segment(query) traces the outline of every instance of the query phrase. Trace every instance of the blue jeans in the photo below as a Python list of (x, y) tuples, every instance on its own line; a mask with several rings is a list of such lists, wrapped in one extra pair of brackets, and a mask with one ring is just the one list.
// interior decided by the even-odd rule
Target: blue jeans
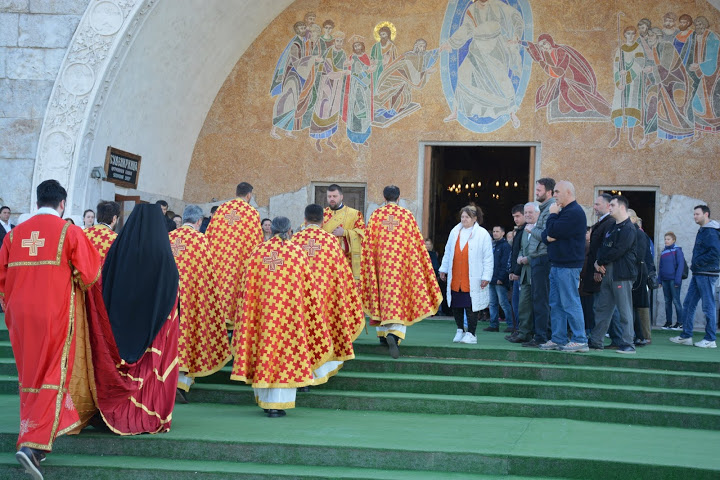
[(683, 311), (680, 299), (680, 293), (681, 287), (675, 287), (674, 280), (663, 280), (662, 285), (664, 296), (666, 319), (666, 324), (672, 324), (672, 307), (675, 306), (676, 315), (677, 319), (677, 323), (681, 323), (683, 319), (682, 311)]
[(702, 275), (693, 275), (683, 305), (683, 329), (682, 338), (691, 338), (693, 335), (694, 319), (697, 304), (701, 299), (703, 312), (706, 318), (705, 334), (704, 339), (710, 341), (716, 341), (717, 314), (714, 291), (719, 277)]
[(502, 308), (506, 318), (505, 319), (507, 326), (512, 328), (513, 324), (513, 313), (509, 302), (507, 296), (508, 289), (503, 285), (488, 285), (490, 301), (489, 303), (490, 317), (490, 327), (496, 328), (499, 327), (499, 310), (498, 305)]
[(549, 298), (552, 341), (560, 346), (568, 343), (568, 325), (572, 333), (572, 341), (578, 343), (587, 343), (584, 318), (578, 288), (581, 268), (565, 268), (552, 266), (550, 270), (550, 287)]

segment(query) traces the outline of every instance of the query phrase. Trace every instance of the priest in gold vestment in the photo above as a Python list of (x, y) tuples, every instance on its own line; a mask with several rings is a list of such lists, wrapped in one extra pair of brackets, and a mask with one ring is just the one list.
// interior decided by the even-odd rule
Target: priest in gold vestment
[(241, 281), (248, 258), (256, 246), (262, 242), (263, 238), (259, 212), (249, 204), (253, 194), (253, 186), (246, 182), (237, 185), (236, 194), (238, 198), (226, 202), (219, 206), (212, 218), (205, 233), (210, 245), (210, 252), (211, 266), (216, 275), (217, 287), (217, 308), (221, 317), (227, 322), (229, 330), (233, 328), (233, 323), (237, 313), (238, 300), (243, 295)]
[(210, 267), (209, 244), (204, 234), (198, 232), (204, 216), (202, 210), (198, 205), (189, 205), (184, 209), (183, 217), (184, 224), (179, 228), (170, 232), (169, 237), (171, 248), (179, 272), (180, 330), (178, 342), (179, 377), (178, 382), (178, 394), (181, 402), (188, 402), (183, 392), (188, 392), (196, 377), (208, 376), (218, 371), (230, 361), (231, 357), (225, 321), (218, 313), (215, 304), (215, 273)]
[(301, 247), (308, 259), (318, 297), (317, 310), (327, 327), (332, 340), (332, 355), (327, 362), (314, 371), (314, 385), (323, 384), (342, 367), (343, 362), (355, 358), (352, 342), (359, 336), (365, 323), (360, 297), (353, 278), (351, 270), (334, 236), (320, 228), (323, 218), (323, 208), (315, 203), (305, 208), (305, 229), (293, 235), (291, 241)]
[(338, 242), (346, 257), (352, 270), (355, 281), (359, 283), (360, 277), (361, 247), (365, 229), (363, 217), (361, 212), (343, 204), (343, 188), (336, 184), (328, 186), (327, 199), (329, 207), (325, 208), (322, 229), (338, 238)]
[(394, 359), (399, 357), (398, 343), (405, 338), (406, 328), (436, 313), (442, 301), (442, 295), (424, 241), (414, 217), (410, 211), (397, 205), (400, 193), (397, 186), (386, 186), (383, 193), (387, 204), (373, 212), (368, 223), (363, 241), (362, 278), (361, 288), (364, 311), (370, 318), (370, 324), (377, 327), (377, 333), (382, 342), (388, 345), (390, 354)]
[(285, 409), (294, 408), (297, 388), (314, 384), (313, 372), (330, 359), (333, 354), (332, 341), (323, 319), (318, 313), (318, 293), (308, 260), (302, 248), (289, 240), (290, 220), (285, 217), (275, 217), (271, 226), (273, 237), (258, 246), (250, 256), (244, 276), (242, 305), (238, 310), (237, 327), (232, 340), (232, 347), (235, 357), (231, 379), (252, 385), (258, 405), (265, 410), (269, 418), (285, 416)]

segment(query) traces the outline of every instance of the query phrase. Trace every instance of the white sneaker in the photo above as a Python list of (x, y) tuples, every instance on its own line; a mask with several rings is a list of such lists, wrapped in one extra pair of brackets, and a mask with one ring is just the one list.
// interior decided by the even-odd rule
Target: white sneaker
[(465, 332), (462, 338), (459, 342), (459, 343), (468, 344), (477, 344), (477, 337), (469, 332)]
[(465, 332), (461, 329), (457, 329), (456, 335), (455, 335), (453, 339), (453, 343), (457, 343), (461, 342)]
[(696, 347), (705, 348), (717, 348), (716, 342), (714, 341), (709, 341), (704, 339), (694, 344)]
[(693, 345), (692, 338), (684, 338), (680, 336), (675, 336), (677, 337), (671, 337), (669, 340), (674, 343), (691, 346)]

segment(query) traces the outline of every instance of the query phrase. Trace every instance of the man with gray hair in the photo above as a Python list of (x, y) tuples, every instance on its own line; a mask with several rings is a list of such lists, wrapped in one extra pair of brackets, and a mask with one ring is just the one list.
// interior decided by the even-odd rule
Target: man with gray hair
[[(519, 282), (518, 327), (515, 333), (506, 339), (512, 343), (524, 343), (532, 340), (534, 328), (533, 323), (533, 303), (531, 287), (531, 268), (529, 256), (530, 248), (530, 234), (524, 227), (517, 232), (521, 236), (520, 251), (516, 263), (521, 268), (516, 281)], [(532, 228), (535, 224), (540, 213), (539, 204), (536, 202), (529, 202), (524, 205), (524, 213), (525, 225)]]
[(272, 219), (271, 230), (273, 237), (257, 246), (248, 259), (243, 288), (244, 295), (235, 321), (237, 326), (232, 339), (235, 356), (231, 379), (251, 384), (254, 389), (258, 405), (272, 418), (285, 416), (285, 409), (294, 408), (297, 388), (314, 384), (313, 372), (333, 356), (332, 339), (321, 315), (315, 310), (320, 301), (308, 259), (302, 247), (289, 240), (290, 220), (284, 216)]
[(210, 375), (225, 366), (231, 358), (224, 318), (220, 315), (215, 307), (217, 284), (214, 271), (210, 265), (210, 248), (206, 236), (198, 231), (203, 219), (202, 209), (196, 205), (187, 205), (183, 211), (184, 225), (168, 234), (171, 248), (179, 273), (179, 288), (180, 304), (178, 350), (179, 377), (176, 399), (179, 403), (187, 403), (186, 395), (195, 378)]
[[(583, 209), (577, 202), (574, 185), (568, 181), (559, 181), (554, 188), (554, 195), (556, 202), (549, 207), (549, 214), (542, 240), (548, 244), (548, 256), (551, 264), (550, 275), (550, 289), (549, 298), (552, 338), (539, 347), (544, 350), (559, 350), (569, 352), (589, 352), (585, 330), (584, 318), (578, 290), (580, 274), (585, 258), (585, 243), (587, 219)], [(572, 332), (572, 339), (568, 344), (568, 326)]]

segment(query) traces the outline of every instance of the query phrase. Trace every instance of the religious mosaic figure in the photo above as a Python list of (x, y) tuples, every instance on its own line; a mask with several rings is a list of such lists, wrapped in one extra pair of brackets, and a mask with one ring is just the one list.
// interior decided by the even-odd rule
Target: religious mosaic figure
[(632, 148), (636, 149), (636, 144), (633, 138), (634, 129), (637, 124), (642, 123), (643, 93), (642, 75), (645, 57), (643, 49), (635, 39), (637, 29), (633, 26), (629, 26), (622, 32), (626, 42), (615, 51), (614, 70), (615, 91), (613, 100), (611, 118), (615, 127), (615, 136), (608, 145), (610, 149), (618, 145), (623, 127), (627, 127), (628, 135), (628, 142)]
[(345, 64), (350, 68), (345, 84), (345, 94), (343, 110), (343, 119), (346, 124), (347, 135), (353, 149), (358, 150), (358, 145), (368, 146), (367, 142), (371, 134), (373, 114), (373, 73), (375, 68), (365, 51), (365, 44), (361, 41), (355, 41), (352, 46), (354, 52)]
[(431, 74), (436, 70), (435, 66), (438, 54), (438, 50), (427, 51), (427, 42), (423, 39), (418, 39), (411, 51), (405, 53), (393, 62), (385, 67), (375, 86), (374, 107), (374, 125), (386, 127), (403, 117), (419, 109), (420, 105), (412, 102), (412, 91), (422, 89), (426, 84)]
[(343, 104), (343, 88), (345, 84), (345, 64), (347, 57), (343, 49), (345, 34), (339, 30), (333, 33), (334, 43), (325, 53), (323, 61), (318, 67), (318, 72), (321, 76), (319, 96), (314, 108), (310, 128), (310, 137), (316, 139), (315, 146), (318, 151), (322, 152), (321, 142), (325, 139), (327, 146), (333, 149), (337, 148), (331, 138), (337, 131)]
[(648, 21), (647, 25), (650, 26), (649, 20), (643, 19), (638, 27), (641, 33), (640, 41), (645, 53), (645, 66), (643, 70), (643, 129), (644, 137), (637, 146), (642, 149), (650, 140), (652, 135), (657, 133), (658, 121), (658, 88), (659, 78), (658, 67), (656, 63), (656, 52), (655, 48), (662, 38), (663, 34), (662, 30), (656, 27), (648, 28), (645, 38), (643, 38), (642, 31), (643, 20)]
[(684, 64), (687, 66), (687, 62), (689, 53), (689, 49), (685, 48), (694, 31), (692, 28), (693, 22), (692, 17), (687, 14), (682, 14), (679, 19), (679, 31), (676, 35), (673, 44), (679, 55), (680, 54)]
[(320, 38), (322, 41), (321, 47), (323, 56), (327, 50), (333, 46), (334, 42), (334, 38), (332, 34), (335, 27), (334, 21), (330, 19), (323, 21), (322, 34)]
[(546, 114), (548, 123), (567, 121), (607, 121), (610, 115), (610, 106), (608, 102), (597, 90), (597, 81), (594, 70), (582, 54), (568, 45), (557, 45), (550, 34), (543, 34), (538, 37), (537, 43), (527, 42), (521, 42), (531, 57), (549, 77), (545, 83), (537, 89), (535, 100), (535, 111), (546, 107)]
[(321, 76), (318, 67), (322, 60), (322, 49), (321, 44), (325, 43), (320, 39), (321, 27), (314, 23), (310, 29), (309, 27), (310, 36), (309, 40), (306, 44), (306, 51), (308, 58), (302, 60), (301, 64), (306, 64), (310, 67), (307, 76), (304, 86), (299, 95), (295, 116), (293, 130), (298, 131), (308, 128), (310, 125), (315, 104), (318, 98), (320, 86)]
[(689, 53), (688, 61), (689, 76), (695, 80), (697, 87), (691, 101), (695, 125), (695, 139), (699, 138), (703, 133), (717, 133), (720, 129), (720, 72), (718, 59), (720, 47), (720, 39), (717, 34), (709, 30), (709, 20), (703, 16), (698, 16), (695, 21), (695, 30), (692, 47)]
[(444, 120), (448, 122), (458, 120), (459, 113), (468, 119), (489, 117), (495, 119), (507, 114), (516, 129), (521, 125), (516, 113), (519, 103), (516, 99), (516, 89), (511, 76), (519, 77), (522, 67), (519, 42), (524, 36), (524, 21), (520, 11), (502, 0), (473, 0), (468, 5), (461, 24), (441, 47), (444, 51), (464, 49), (468, 42), (466, 57), (459, 62), (456, 74), (457, 81), (451, 106), (453, 112)]
[(675, 26), (675, 14), (669, 13), (664, 16), (663, 23), (663, 34), (662, 38), (655, 48), (655, 55), (654, 62), (657, 66), (658, 82), (658, 115), (657, 138), (650, 146), (655, 147), (667, 140), (679, 140), (692, 137), (694, 132), (694, 123), (689, 120), (687, 114), (689, 102), (690, 83), (685, 66), (674, 44), (678, 32)]
[(370, 57), (377, 65), (376, 69), (373, 74), (373, 81), (376, 89), (377, 88), (379, 78), (383, 71), (388, 65), (396, 60), (399, 56), (398, 50), (394, 42), (396, 35), (396, 30), (394, 25), (389, 22), (382, 22), (375, 27), (374, 34), (376, 41), (371, 50)]
[(307, 67), (305, 34), (307, 29), (305, 22), (297, 22), (294, 26), (295, 35), (284, 50), (276, 66), (270, 91), (272, 97), (277, 97), (273, 109), (271, 136), (276, 139), (280, 138), (276, 129), (285, 130), (286, 137), (294, 137), (292, 131), (294, 127), (295, 113), (300, 95), (309, 71)]

